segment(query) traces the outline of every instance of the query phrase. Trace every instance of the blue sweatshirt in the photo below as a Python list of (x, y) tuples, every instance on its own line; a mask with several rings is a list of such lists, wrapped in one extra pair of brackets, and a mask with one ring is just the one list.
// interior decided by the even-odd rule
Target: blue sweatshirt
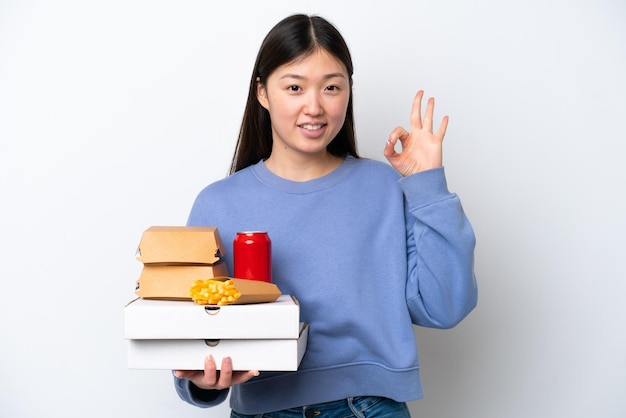
[[(304, 182), (286, 180), (271, 173), (262, 161), (212, 184), (199, 192), (187, 224), (216, 226), (227, 248), (239, 230), (266, 230), (272, 241), (273, 281), (284, 294), (294, 295), (300, 302), (302, 322), (310, 323), (307, 350), (297, 372), (266, 372), (246, 383), (231, 388), (231, 409), (244, 414), (257, 414), (351, 397), (369, 395), (387, 397), (403, 403), (423, 397), (413, 324), (427, 327), (448, 328), (456, 326), (477, 304), (477, 287), (473, 269), (475, 236), (457, 195), (448, 191), (443, 167), (402, 178), (390, 165), (379, 161), (347, 157), (339, 168), (320, 178)], [(228, 391), (202, 391), (186, 380), (174, 377), (177, 392), (183, 400), (200, 407), (214, 406), (226, 398)], [(233, 267), (232, 250), (224, 256), (232, 273)]]

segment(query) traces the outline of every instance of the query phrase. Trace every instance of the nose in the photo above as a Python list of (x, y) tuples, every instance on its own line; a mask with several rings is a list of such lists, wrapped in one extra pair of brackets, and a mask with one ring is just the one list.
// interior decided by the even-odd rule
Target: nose
[(323, 112), (323, 107), (320, 95), (316, 92), (311, 92), (307, 96), (307, 98), (304, 109), (304, 113), (308, 115), (321, 115)]

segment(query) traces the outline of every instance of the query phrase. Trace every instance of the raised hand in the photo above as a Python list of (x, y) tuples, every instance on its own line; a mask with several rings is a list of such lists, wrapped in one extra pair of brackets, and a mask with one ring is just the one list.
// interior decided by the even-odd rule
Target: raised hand
[[(411, 132), (401, 127), (396, 127), (390, 134), (384, 149), (384, 155), (395, 169), (402, 175), (406, 176), (442, 166), (442, 144), (448, 124), (448, 116), (444, 117), (437, 132), (433, 134), (434, 98), (429, 98), (423, 120), (421, 112), (421, 106), (424, 93), (421, 89), (416, 95), (413, 102), (410, 119), (411, 123)], [(396, 151), (395, 146), (399, 139), (401, 146), (401, 152)]]

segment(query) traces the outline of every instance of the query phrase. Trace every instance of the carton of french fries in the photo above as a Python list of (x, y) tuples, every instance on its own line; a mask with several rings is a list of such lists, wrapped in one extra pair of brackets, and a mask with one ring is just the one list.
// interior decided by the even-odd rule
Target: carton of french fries
[(275, 301), (281, 294), (277, 286), (271, 283), (252, 280), (224, 277), (202, 280), (196, 280), (190, 290), (190, 295), (192, 299), (196, 304), (205, 305), (218, 305), (243, 304), (269, 302)]

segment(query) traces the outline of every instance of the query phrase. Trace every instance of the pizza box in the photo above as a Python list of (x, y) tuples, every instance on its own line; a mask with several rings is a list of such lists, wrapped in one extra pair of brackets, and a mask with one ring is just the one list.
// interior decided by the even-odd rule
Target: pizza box
[(281, 294), (274, 302), (216, 306), (212, 305), (199, 305), (191, 301), (136, 299), (128, 303), (124, 308), (124, 337), (128, 339), (165, 339), (170, 340), (193, 339), (297, 339), (300, 334), (300, 307), (296, 297)]
[(288, 339), (128, 339), (128, 368), (133, 369), (195, 370), (203, 370), (205, 357), (212, 355), (219, 371), (221, 367), (222, 359), (227, 356), (232, 359), (233, 370), (286, 371), (293, 371), (297, 370), (305, 352), (308, 338), (308, 326), (305, 322), (299, 325), (299, 334), (297, 338)]

